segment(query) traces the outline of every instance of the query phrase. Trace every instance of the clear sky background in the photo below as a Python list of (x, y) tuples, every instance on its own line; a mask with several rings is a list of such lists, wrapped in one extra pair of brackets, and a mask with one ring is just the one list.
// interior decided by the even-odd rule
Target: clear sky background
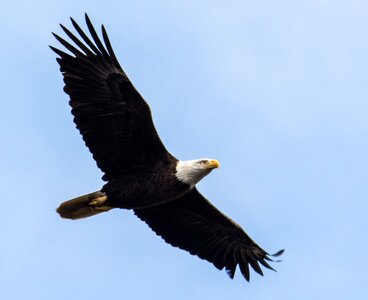
[[(0, 10), (1, 58), (0, 87), (0, 196), (0, 299), (316, 299), (367, 299), (368, 126), (368, 2), (351, 0), (249, 1), (47, 1), (2, 1)], [(50, 31), (60, 33), (59, 22), (71, 26), (68, 17), (72, 16), (84, 27), (84, 12), (88, 12), (96, 27), (105, 24), (117, 56), (132, 81), (151, 106), (158, 131), (170, 151), (181, 159), (212, 157), (220, 160), (222, 167), (199, 183), (199, 189), (219, 208), (243, 226), (250, 236), (269, 252), (286, 249), (281, 262), (273, 265), (278, 273), (266, 270), (264, 278), (252, 272), (249, 284), (237, 273), (233, 281), (210, 264), (166, 244), (130, 212), (118, 210), (80, 221), (62, 220), (54, 211), (60, 202), (99, 189), (102, 185), (101, 175), (73, 123), (55, 56), (46, 46), (57, 44)]]

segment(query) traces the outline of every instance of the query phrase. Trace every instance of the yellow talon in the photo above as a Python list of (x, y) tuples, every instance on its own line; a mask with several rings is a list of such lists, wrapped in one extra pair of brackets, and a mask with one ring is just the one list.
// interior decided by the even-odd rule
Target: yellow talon
[(103, 206), (103, 204), (105, 204), (107, 200), (107, 196), (105, 195), (103, 196), (101, 196), (93, 199), (89, 204), (90, 206), (99, 207), (99, 206)]

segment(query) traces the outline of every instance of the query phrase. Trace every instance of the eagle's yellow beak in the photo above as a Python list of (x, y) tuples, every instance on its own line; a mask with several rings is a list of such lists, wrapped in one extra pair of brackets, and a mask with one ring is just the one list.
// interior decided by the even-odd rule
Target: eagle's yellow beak
[(208, 168), (214, 169), (215, 168), (219, 168), (220, 166), (220, 164), (218, 160), (210, 160), (208, 164)]

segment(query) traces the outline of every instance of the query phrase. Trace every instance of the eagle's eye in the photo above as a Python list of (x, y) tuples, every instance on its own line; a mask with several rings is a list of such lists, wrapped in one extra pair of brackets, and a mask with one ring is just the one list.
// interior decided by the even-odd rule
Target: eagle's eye
[(207, 160), (201, 160), (200, 163), (201, 165), (205, 165), (207, 162)]

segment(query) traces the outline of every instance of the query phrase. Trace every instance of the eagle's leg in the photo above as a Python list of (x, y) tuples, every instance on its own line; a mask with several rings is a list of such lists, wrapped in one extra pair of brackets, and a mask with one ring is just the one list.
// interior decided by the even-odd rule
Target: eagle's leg
[(101, 206), (106, 203), (107, 199), (107, 195), (102, 196), (96, 197), (92, 199), (91, 200), (89, 204), (91, 206)]
[(103, 195), (105, 196), (100, 196), (92, 199), (89, 204), (94, 210), (99, 211), (108, 211), (112, 209), (113, 207), (106, 205), (107, 203), (107, 195)]

